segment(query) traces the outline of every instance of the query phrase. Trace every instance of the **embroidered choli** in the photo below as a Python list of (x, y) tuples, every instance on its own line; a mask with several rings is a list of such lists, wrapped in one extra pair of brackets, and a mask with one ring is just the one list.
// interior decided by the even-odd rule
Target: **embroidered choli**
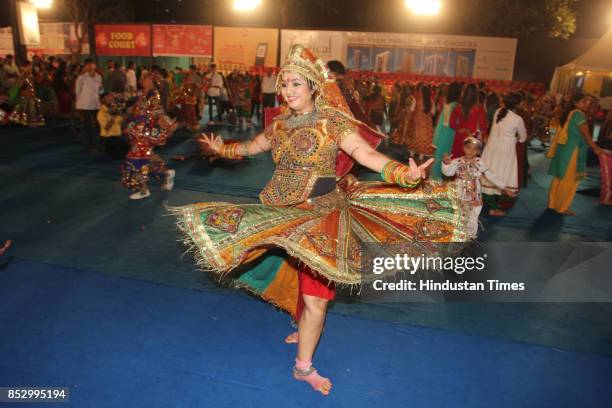
[(276, 166), (273, 176), (260, 194), (260, 198), (263, 204), (270, 205), (294, 205), (304, 202), (309, 198), (334, 189), (336, 178), (335, 172), (336, 158), (339, 151), (339, 145), (346, 137), (357, 130), (355, 121), (343, 113), (333, 108), (325, 107), (303, 115), (289, 113), (282, 115), (266, 128), (264, 133), (271, 145), (272, 158)]

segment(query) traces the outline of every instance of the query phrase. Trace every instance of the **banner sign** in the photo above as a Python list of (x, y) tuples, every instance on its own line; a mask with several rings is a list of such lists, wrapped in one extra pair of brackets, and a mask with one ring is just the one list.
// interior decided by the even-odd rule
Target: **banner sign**
[[(67, 55), (77, 51), (78, 42), (74, 23), (40, 23), (39, 26), (41, 37), (40, 45), (28, 47), (28, 53), (40, 55)], [(84, 35), (81, 54), (89, 54), (89, 46), (87, 34)], [(82, 25), (80, 25), (78, 30), (82, 30)]]
[(339, 60), (346, 64), (346, 32), (338, 31), (290, 30), (281, 30), (281, 64), (283, 63), (292, 45), (297, 44), (302, 44), (313, 50), (315, 54), (325, 61), (335, 60)]
[(95, 25), (95, 41), (97, 54), (103, 56), (151, 56), (151, 25)]
[(302, 43), (312, 48), (325, 60), (337, 59), (343, 62), (349, 69), (380, 72), (406, 72), (424, 75), (508, 80), (512, 79), (517, 40), (508, 38), (396, 33), (355, 32), (290, 30), (281, 30), (281, 56), (286, 55), (293, 44)]
[(180, 56), (203, 57), (212, 57), (212, 26), (206, 25), (153, 25), (153, 56)]
[(214, 62), (223, 69), (230, 69), (237, 68), (246, 69), (253, 66), (261, 66), (272, 67), (277, 65), (278, 35), (278, 30), (269, 28), (214, 27)]
[(38, 18), (37, 10), (34, 4), (22, 2), (16, 2), (19, 25), (20, 40), (22, 45), (39, 45), (40, 41), (40, 36)]
[(14, 55), (14, 47), (13, 40), (12, 31), (11, 27), (4, 27), (0, 29), (0, 57), (5, 57), (7, 54)]

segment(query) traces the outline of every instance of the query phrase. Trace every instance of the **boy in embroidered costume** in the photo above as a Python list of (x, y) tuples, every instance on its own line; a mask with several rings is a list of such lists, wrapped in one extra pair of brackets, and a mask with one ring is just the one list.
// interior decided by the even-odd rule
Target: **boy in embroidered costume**
[(231, 102), (236, 112), (238, 124), (243, 132), (247, 127), (247, 121), (250, 117), (251, 109), (251, 97), (249, 88), (244, 76), (245, 75), (239, 74), (235, 76), (235, 77), (231, 86)]
[(446, 176), (456, 176), (455, 181), (460, 192), (461, 198), (470, 210), (470, 216), (468, 226), (468, 233), (471, 238), (476, 238), (478, 229), (478, 220), (483, 204), (481, 190), (481, 177), (485, 177), (490, 182), (510, 197), (514, 197), (516, 194), (514, 190), (507, 188), (505, 184), (493, 173), (479, 157), (482, 150), (482, 143), (477, 138), (469, 137), (464, 140), (464, 156), (451, 160), (450, 155), (445, 153), (442, 164), (442, 173)]
[(161, 190), (172, 190), (174, 183), (175, 171), (167, 168), (163, 160), (154, 152), (154, 148), (164, 144), (176, 129), (177, 124), (164, 114), (163, 108), (161, 108), (159, 94), (153, 87), (152, 79), (147, 76), (142, 81), (143, 89), (139, 94), (127, 122), (126, 132), (130, 144), (130, 148), (120, 170), (124, 186), (134, 191), (129, 198), (135, 200), (142, 199), (150, 196), (150, 191), (148, 187), (148, 182), (151, 176), (162, 183)]
[[(219, 136), (202, 136), (200, 144), (226, 158), (235, 159), (270, 151), (276, 168), (271, 180), (260, 194), (261, 204), (202, 203), (170, 209), (177, 217), (186, 243), (194, 253), (201, 268), (223, 275), (240, 265), (259, 257), (273, 247), (284, 249), (288, 256), (277, 262), (271, 257), (266, 257), (260, 265), (236, 276), (236, 283), (289, 312), (297, 323), (298, 331), (285, 340), (299, 343), (293, 372), (294, 378), (308, 383), (316, 390), (327, 396), (331, 389), (331, 381), (316, 372), (311, 361), (322, 332), (328, 303), (335, 295), (335, 284), (359, 285), (367, 280), (362, 273), (362, 246), (366, 243), (388, 244), (400, 242), (423, 243), (462, 242), (468, 240), (465, 232), (466, 214), (453, 185), (423, 181), (429, 161), (418, 167), (412, 160), (409, 165), (395, 162), (372, 148), (359, 134), (360, 122), (353, 117), (327, 66), (303, 45), (293, 45), (277, 80), (277, 88), (289, 108), (269, 125), (263, 133), (246, 143), (225, 144)], [(337, 156), (342, 150), (359, 163), (381, 174), (385, 182), (357, 182), (344, 177), (350, 168), (337, 172)]]

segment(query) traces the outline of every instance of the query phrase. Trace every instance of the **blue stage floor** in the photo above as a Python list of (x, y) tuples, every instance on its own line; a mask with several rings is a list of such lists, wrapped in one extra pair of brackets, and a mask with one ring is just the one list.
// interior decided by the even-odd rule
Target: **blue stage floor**
[(286, 316), (255, 299), (234, 294), (206, 293), (34, 262), (19, 261), (11, 263), (0, 272), (0, 314), (2, 363), (0, 367), (0, 384), (5, 386), (50, 385), (71, 387), (71, 407), (298, 407), (321, 406), (350, 407), (521, 407), (580, 408), (612, 406), (612, 357), (568, 351), (487, 337), (341, 315), (331, 312), (315, 362), (322, 374), (330, 376), (334, 383), (332, 395), (326, 398), (312, 391), (309, 386), (291, 379), (291, 367), (296, 347), (284, 344), (283, 339), (290, 329)]

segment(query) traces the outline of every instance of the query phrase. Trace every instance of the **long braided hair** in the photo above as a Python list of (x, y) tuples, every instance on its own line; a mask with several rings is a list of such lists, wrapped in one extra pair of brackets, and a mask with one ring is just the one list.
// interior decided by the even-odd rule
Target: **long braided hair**
[(522, 99), (520, 94), (514, 92), (510, 92), (503, 97), (503, 101), (504, 105), (500, 110), (498, 114), (496, 119), (496, 123), (498, 123), (506, 117), (508, 111), (512, 111), (520, 104)]

